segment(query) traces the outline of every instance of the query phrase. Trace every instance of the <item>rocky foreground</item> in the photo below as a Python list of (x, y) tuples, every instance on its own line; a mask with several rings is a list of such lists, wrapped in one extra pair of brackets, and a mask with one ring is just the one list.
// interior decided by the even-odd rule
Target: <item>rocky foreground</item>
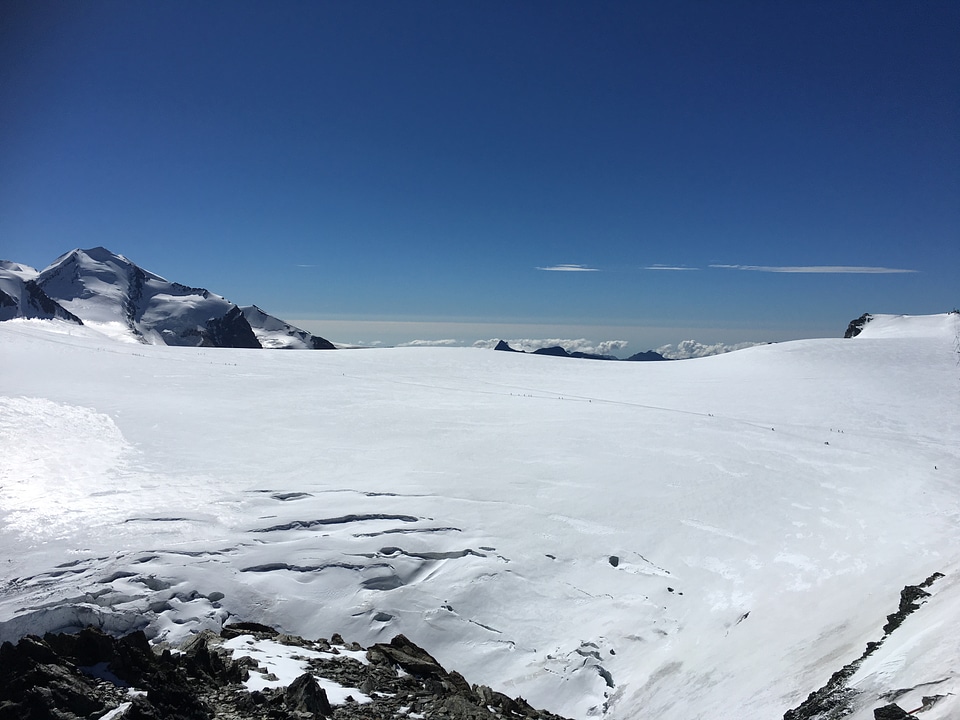
[[(25, 637), (16, 644), (4, 643), (0, 649), (0, 720), (56, 719), (141, 720), (242, 720), (328, 718), (339, 720), (382, 720), (400, 718), (459, 720), (527, 719), (532, 720), (564, 720), (558, 716), (533, 708), (521, 698), (512, 698), (484, 686), (470, 685), (459, 673), (446, 671), (432, 656), (400, 634), (388, 644), (377, 644), (363, 651), (358, 644), (345, 644), (340, 636), (312, 641), (285, 635), (262, 625), (238, 623), (224, 627), (219, 636), (206, 630), (178, 649), (151, 645), (141, 631), (117, 639), (91, 627), (76, 633)], [(287, 686), (250, 690), (247, 681), (253, 676), (268, 682), (277, 679), (252, 656), (238, 654), (236, 641), (228, 648), (226, 643), (239, 637), (253, 648), (257, 642), (268, 641), (272, 647), (289, 648), (290, 663), (306, 663), (307, 670)], [(331, 700), (318, 679), (355, 693)]]

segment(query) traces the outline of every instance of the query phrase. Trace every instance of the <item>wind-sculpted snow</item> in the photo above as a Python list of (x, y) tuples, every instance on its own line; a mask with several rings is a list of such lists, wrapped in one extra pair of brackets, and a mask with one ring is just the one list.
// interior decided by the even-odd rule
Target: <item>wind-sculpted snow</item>
[[(700, 360), (665, 363), (534, 363), (527, 357), (474, 349), (420, 348), (322, 353), (266, 353), (110, 343), (86, 328), (48, 321), (12, 321), (0, 325), (0, 516), (0, 640), (93, 624), (115, 632), (142, 628), (153, 640), (176, 640), (234, 617), (312, 638), (338, 632), (367, 646), (403, 633), (464, 676), (573, 718), (775, 718), (799, 704), (879, 635), (904, 586), (943, 571), (930, 597), (851, 678), (861, 692), (856, 718), (870, 718), (883, 693), (955, 676), (960, 654), (946, 629), (956, 617), (960, 538), (960, 422), (954, 322), (942, 315), (938, 332), (783, 343)], [(947, 698), (936, 706), (957, 713), (957, 700)]]

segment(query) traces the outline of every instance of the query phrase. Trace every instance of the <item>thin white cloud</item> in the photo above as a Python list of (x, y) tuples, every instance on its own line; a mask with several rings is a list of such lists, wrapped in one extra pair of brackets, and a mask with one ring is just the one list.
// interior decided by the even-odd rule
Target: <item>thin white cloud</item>
[(916, 273), (916, 270), (865, 266), (763, 266), (720, 264), (711, 264), (711, 268), (729, 269), (773, 273), (839, 274), (891, 274)]
[(419, 339), (398, 344), (397, 347), (431, 347), (454, 346), (460, 344), (460, 341), (454, 339), (424, 340)]
[(699, 270), (699, 268), (693, 267), (664, 265), (658, 264), (643, 267), (644, 270), (663, 271), (690, 271)]
[[(527, 352), (531, 352), (540, 349), (560, 346), (569, 353), (578, 352), (602, 355), (612, 355), (626, 348), (630, 342), (623, 340), (609, 340), (596, 343), (586, 339), (539, 338), (537, 339), (522, 338), (505, 340), (513, 349)], [(500, 342), (500, 337), (488, 340), (480, 340), (473, 343), (473, 347), (492, 349)]]
[(305, 268), (312, 268), (317, 267), (316, 265), (312, 264), (296, 264), (296, 267)]
[(691, 340), (685, 340), (675, 345), (670, 344), (659, 347), (655, 351), (668, 359), (686, 359), (704, 357), (731, 352), (766, 343), (747, 342), (735, 344), (716, 343), (712, 344), (706, 344)]
[(599, 269), (577, 264), (560, 264), (556, 265), (536, 268), (537, 270), (559, 272), (598, 272)]

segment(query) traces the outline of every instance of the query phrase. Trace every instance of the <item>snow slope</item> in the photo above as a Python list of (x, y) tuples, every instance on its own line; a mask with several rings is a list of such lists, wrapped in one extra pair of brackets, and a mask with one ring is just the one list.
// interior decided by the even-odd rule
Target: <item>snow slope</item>
[(364, 645), (402, 632), (467, 678), (575, 718), (777, 718), (880, 637), (902, 587), (943, 571), (932, 597), (860, 668), (857, 718), (870, 718), (883, 692), (934, 682), (955, 692), (926, 715), (951, 718), (960, 712), (957, 673), (960, 649), (948, 628), (960, 616), (960, 411), (960, 371), (954, 346), (960, 315), (902, 321), (899, 333), (762, 346), (716, 357), (669, 363), (596, 363), (459, 348), (412, 348), (323, 353), (274, 353), (111, 343), (88, 328), (46, 320), (0, 323), (0, 546), (0, 639), (92, 621), (114, 630), (143, 626), (156, 639), (176, 639), (235, 615), (309, 637), (339, 633)]
[(863, 326), (857, 338), (869, 339), (884, 338), (935, 338), (948, 337), (952, 334), (956, 338), (958, 313), (946, 313), (935, 315), (920, 316), (871, 314), (868, 320)]
[(262, 347), (270, 349), (334, 349), (334, 345), (323, 338), (315, 336), (266, 313), (256, 305), (241, 307), (244, 316), (251, 326)]

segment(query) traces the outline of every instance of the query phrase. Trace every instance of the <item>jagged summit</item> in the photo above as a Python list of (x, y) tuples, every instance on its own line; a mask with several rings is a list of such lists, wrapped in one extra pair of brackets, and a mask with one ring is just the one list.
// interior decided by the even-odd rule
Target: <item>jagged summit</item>
[(259, 311), (248, 313), (225, 298), (210, 291), (173, 282), (142, 268), (124, 256), (102, 247), (75, 249), (62, 255), (39, 273), (29, 267), (6, 261), (0, 268), (0, 320), (19, 317), (58, 318), (81, 322), (117, 339), (153, 344), (243, 348), (284, 347), (331, 349), (333, 344)]

